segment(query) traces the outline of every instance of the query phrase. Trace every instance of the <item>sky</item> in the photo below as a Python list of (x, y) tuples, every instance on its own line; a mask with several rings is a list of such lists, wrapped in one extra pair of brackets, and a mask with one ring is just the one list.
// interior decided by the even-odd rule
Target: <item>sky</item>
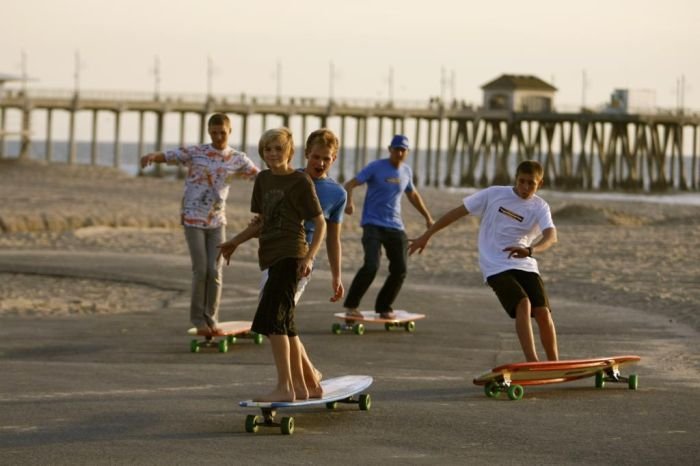
[(162, 93), (206, 93), (209, 82), (214, 95), (297, 96), (327, 98), (331, 92), (338, 99), (386, 99), (424, 101), (438, 95), (480, 104), (482, 85), (504, 73), (535, 75), (557, 86), (556, 106), (563, 108), (607, 103), (614, 88), (655, 90), (657, 107), (677, 108), (681, 94), (685, 107), (700, 111), (700, 2), (694, 0), (590, 0), (583, 2), (559, 0), (502, 0), (497, 2), (461, 0), (408, 1), (404, 0), (109, 0), (0, 0), (0, 73), (21, 74), (23, 67), (31, 78), (30, 88), (73, 90), (77, 79), (80, 89), (153, 92), (157, 76)]

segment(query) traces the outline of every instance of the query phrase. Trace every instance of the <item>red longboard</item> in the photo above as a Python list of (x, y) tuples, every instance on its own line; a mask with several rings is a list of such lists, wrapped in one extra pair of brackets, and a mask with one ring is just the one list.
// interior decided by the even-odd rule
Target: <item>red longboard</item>
[(219, 352), (226, 353), (230, 344), (234, 344), (239, 336), (248, 337), (252, 338), (256, 344), (260, 344), (264, 341), (262, 335), (251, 332), (251, 327), (252, 323), (249, 321), (229, 321), (218, 323), (219, 332), (215, 333), (199, 330), (193, 327), (186, 332), (190, 335), (204, 336), (204, 340), (193, 339), (190, 343), (190, 351), (195, 353), (200, 351), (203, 348), (218, 348)]
[(624, 355), (600, 358), (520, 363), (501, 365), (473, 379), (474, 384), (484, 386), (486, 395), (495, 398), (502, 392), (506, 392), (511, 400), (520, 400), (525, 392), (523, 386), (566, 382), (587, 377), (595, 376), (595, 386), (602, 389), (606, 382), (620, 382), (627, 383), (630, 389), (637, 389), (639, 379), (635, 373), (627, 377), (621, 376), (619, 368), (624, 365), (638, 362), (641, 358), (635, 355)]
[(339, 334), (344, 330), (350, 330), (358, 335), (362, 335), (365, 329), (364, 324), (366, 323), (383, 325), (388, 332), (393, 328), (402, 327), (408, 332), (415, 332), (415, 321), (427, 317), (423, 314), (413, 313), (402, 310), (393, 310), (394, 318), (382, 318), (379, 314), (374, 311), (360, 311), (363, 317), (357, 316), (349, 316), (344, 313), (335, 313), (334, 316), (344, 322), (344, 324), (336, 323), (332, 324), (332, 333)]

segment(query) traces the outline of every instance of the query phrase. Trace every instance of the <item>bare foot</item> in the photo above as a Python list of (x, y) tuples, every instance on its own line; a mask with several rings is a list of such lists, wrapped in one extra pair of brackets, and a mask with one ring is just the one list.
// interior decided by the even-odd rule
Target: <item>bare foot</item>
[(253, 398), (253, 401), (260, 402), (290, 402), (295, 400), (295, 395), (294, 391), (285, 390), (277, 388), (270, 393)]
[(306, 386), (302, 386), (295, 386), (294, 390), (295, 396), (295, 401), (300, 401), (307, 400), (309, 397), (309, 392)]
[(313, 369), (317, 382), (319, 382), (322, 380), (322, 376), (323, 376), (322, 372), (318, 370), (318, 369), (314, 367)]
[(309, 398), (312, 399), (317, 399), (322, 398), (323, 394), (323, 390), (320, 384), (319, 384), (314, 387), (310, 387), (308, 388)]

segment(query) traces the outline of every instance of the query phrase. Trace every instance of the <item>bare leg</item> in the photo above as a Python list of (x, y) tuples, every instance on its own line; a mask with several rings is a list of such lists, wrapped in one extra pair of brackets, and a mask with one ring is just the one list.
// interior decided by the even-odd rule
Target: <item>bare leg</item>
[(549, 308), (543, 307), (532, 309), (539, 328), (540, 338), (548, 359), (551, 361), (556, 361), (559, 359), (557, 339), (555, 327)]
[(294, 401), (295, 395), (292, 381), (292, 377), (290, 361), (290, 339), (285, 335), (268, 335), (271, 345), (277, 371), (278, 381), (274, 390), (267, 394), (254, 398), (254, 401), (268, 402), (273, 401)]
[(302, 354), (304, 350), (298, 335), (297, 337), (289, 337), (290, 349), (290, 363), (292, 382), (294, 388), (295, 400), (305, 400), (309, 398), (309, 394), (304, 377), (302, 363)]
[(518, 304), (516, 310), (516, 331), (527, 362), (536, 362), (538, 359), (535, 347), (533, 331), (531, 323), (531, 305), (529, 299), (523, 298)]
[(321, 398), (323, 394), (323, 390), (320, 384), (320, 382), (322, 375), (314, 366), (311, 362), (307, 354), (304, 345), (299, 338), (299, 343), (301, 355), (302, 372), (305, 385), (308, 391), (309, 398)]

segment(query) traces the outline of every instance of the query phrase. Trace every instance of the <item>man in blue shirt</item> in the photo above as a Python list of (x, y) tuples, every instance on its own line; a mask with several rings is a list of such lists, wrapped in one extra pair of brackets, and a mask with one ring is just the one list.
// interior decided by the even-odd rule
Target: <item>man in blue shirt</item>
[(425, 219), (428, 229), (434, 222), (420, 195), (413, 184), (413, 175), (410, 166), (404, 163), (408, 155), (409, 148), (408, 139), (405, 135), (395, 135), (389, 146), (389, 157), (371, 162), (367, 165), (353, 178), (344, 185), (348, 194), (345, 212), (349, 215), (354, 212), (352, 193), (354, 188), (366, 183), (367, 190), (363, 207), (361, 225), (363, 229), (362, 241), (364, 252), (364, 263), (353, 280), (344, 304), (348, 316), (362, 317), (358, 309), (362, 298), (375, 278), (380, 262), (382, 245), (384, 247), (389, 263), (389, 274), (376, 299), (375, 310), (383, 318), (393, 318), (392, 304), (399, 292), (406, 276), (408, 241), (401, 215), (401, 195), (405, 192), (409, 201)]

